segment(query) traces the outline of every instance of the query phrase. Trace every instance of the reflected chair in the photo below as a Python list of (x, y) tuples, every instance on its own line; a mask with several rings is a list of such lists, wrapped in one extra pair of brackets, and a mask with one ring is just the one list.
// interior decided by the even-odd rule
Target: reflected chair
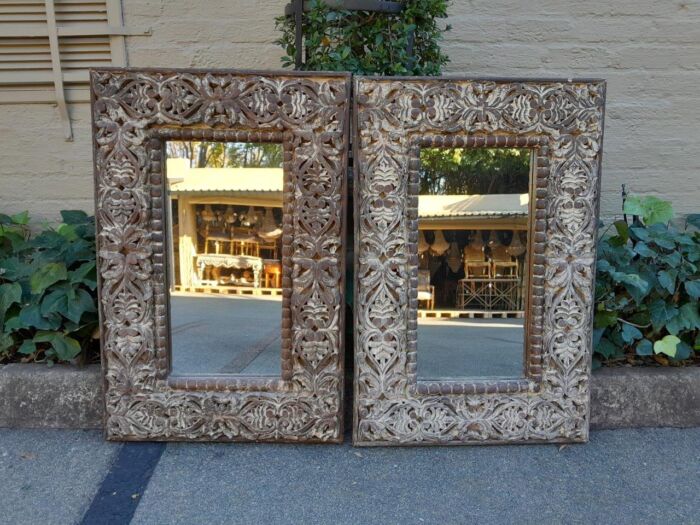
[(238, 255), (260, 257), (260, 243), (254, 232), (250, 228), (238, 227), (233, 227), (231, 230), (231, 240), (232, 244), (231, 253), (233, 255)]
[(429, 270), (419, 270), (418, 273), (417, 299), (419, 302), (424, 301), (426, 302), (426, 308), (430, 310), (434, 310), (435, 287), (430, 284), (430, 279), (431, 275)]
[(480, 232), (476, 232), (474, 241), (465, 245), (463, 250), (464, 270), (466, 279), (479, 278), (487, 278), (491, 276), (491, 265), (485, 258), (484, 247)]
[(508, 252), (508, 247), (499, 244), (491, 248), (491, 275), (495, 278), (502, 277), (517, 278), (519, 275), (519, 266), (517, 262), (513, 260), (511, 256)]
[(282, 270), (280, 261), (274, 260), (263, 260), (263, 280), (265, 288), (281, 288), (281, 278)]
[(282, 230), (276, 223), (274, 219), (274, 214), (272, 208), (269, 207), (265, 208), (265, 213), (257, 233), (262, 241), (259, 245), (259, 250), (264, 251), (273, 259), (278, 259), (278, 245), (277, 241), (282, 234)]

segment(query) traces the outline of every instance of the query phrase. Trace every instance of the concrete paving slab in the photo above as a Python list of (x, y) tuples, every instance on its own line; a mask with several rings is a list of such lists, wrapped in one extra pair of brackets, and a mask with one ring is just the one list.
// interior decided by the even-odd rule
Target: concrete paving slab
[(16, 525), (65, 525), (79, 522), (92, 500), (120, 445), (105, 442), (100, 431), (36, 430), (0, 429), (0, 479), (2, 483), (3, 496), (0, 500), (0, 523)]
[(526, 524), (594, 523), (639, 524), (697, 523), (700, 505), (695, 488), (700, 486), (700, 428), (627, 430), (593, 432), (590, 444), (561, 447), (550, 445), (479, 447), (385, 448), (358, 449), (348, 446), (311, 446), (243, 444), (169, 444), (131, 522), (136, 524), (189, 523), (226, 524), (275, 524), (298, 523), (329, 524), (511, 523)]

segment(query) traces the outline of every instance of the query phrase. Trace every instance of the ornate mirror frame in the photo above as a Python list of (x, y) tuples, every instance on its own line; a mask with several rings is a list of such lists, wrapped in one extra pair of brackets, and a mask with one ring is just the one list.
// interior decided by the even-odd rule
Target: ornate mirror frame
[[(336, 442), (342, 441), (345, 204), (350, 82), (349, 74), (329, 73), (308, 74), (221, 70), (104, 69), (91, 71), (91, 92), (96, 196), (99, 296), (105, 400), (105, 434), (111, 440), (170, 440)], [(282, 375), (276, 379), (230, 376), (172, 376), (169, 337), (169, 304), (166, 275), (164, 143), (165, 139), (282, 142), (284, 147), (283, 302), (281, 325), (282, 349)]]
[[(603, 80), (539, 80), (440, 78), (354, 78), (355, 143), (355, 363), (353, 444), (358, 445), (478, 444), (511, 442), (584, 442), (588, 440), (591, 352), (596, 238), (606, 85)], [(527, 299), (524, 378), (496, 380), (426, 381), (417, 380), (417, 311), (419, 147), (525, 147), (534, 149), (530, 207), (530, 275)]]

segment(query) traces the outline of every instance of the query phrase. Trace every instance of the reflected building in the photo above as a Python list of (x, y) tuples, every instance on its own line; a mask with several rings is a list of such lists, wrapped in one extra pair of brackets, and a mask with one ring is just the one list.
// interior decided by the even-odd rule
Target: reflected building
[(528, 276), (528, 234), (530, 222), (530, 181), (531, 151), (524, 149), (449, 149), (428, 148), (421, 150), (418, 208), (417, 334), (418, 376), (421, 380), (451, 380), (468, 377), (510, 378), (523, 376)]
[(281, 295), (281, 253), (283, 186), (284, 175), (281, 167), (190, 168), (188, 159), (168, 158), (167, 163), (167, 179), (169, 196), (172, 204), (170, 222), (172, 226), (171, 251), (171, 287), (174, 291), (197, 292), (211, 292), (250, 295)]
[(501, 317), (521, 317), (524, 309), (523, 293), (526, 277), (526, 256), (529, 198), (528, 193), (514, 194), (462, 195), (420, 195), (418, 208), (419, 222), (418, 252), (419, 258), (418, 285), (419, 317), (468, 315), (482, 312), (498, 313)]

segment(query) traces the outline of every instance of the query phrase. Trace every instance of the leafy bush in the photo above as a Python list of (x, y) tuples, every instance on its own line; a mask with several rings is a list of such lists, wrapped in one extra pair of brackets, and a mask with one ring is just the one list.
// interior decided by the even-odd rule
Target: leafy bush
[(700, 233), (697, 229), (700, 225), (700, 215), (689, 215), (682, 229), (669, 224), (674, 212), (670, 204), (657, 198), (631, 196), (624, 202), (624, 213), (634, 216), (630, 225), (625, 219), (613, 223), (614, 234), (603, 234), (599, 242), (597, 269), (594, 347), (596, 353), (594, 365), (603, 361), (609, 364), (619, 361), (637, 362), (653, 359), (662, 364), (697, 361), (700, 357), (700, 315), (698, 311), (698, 301), (700, 297)]
[(0, 363), (16, 360), (25, 361), (68, 361), (93, 359), (100, 346), (93, 336), (98, 326), (96, 303), (96, 268), (94, 219), (81, 211), (61, 211), (62, 223), (55, 227), (45, 227), (34, 234), (28, 226), (29, 218), (26, 212), (12, 217), (0, 214)]
[[(351, 71), (359, 74), (402, 75), (439, 75), (442, 67), (449, 59), (438, 47), (442, 32), (451, 27), (439, 28), (436, 19), (447, 17), (448, 0), (404, 0), (404, 9), (400, 14), (392, 15), (383, 13), (331, 8), (323, 0), (314, 0), (310, 11), (304, 13), (303, 21), (305, 61), (300, 69), (314, 71)], [(276, 27), (283, 32), (277, 43), (284, 48), (286, 53), (282, 60), (284, 67), (294, 66), (295, 48), (295, 29), (294, 18), (282, 16), (276, 19)], [(412, 32), (414, 36), (413, 53), (409, 55), (409, 36)]]

